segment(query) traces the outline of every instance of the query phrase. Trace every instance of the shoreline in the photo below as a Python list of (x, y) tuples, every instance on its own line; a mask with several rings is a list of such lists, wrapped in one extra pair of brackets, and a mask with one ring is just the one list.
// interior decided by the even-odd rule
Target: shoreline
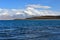
[[(60, 20), (60, 19), (11, 19), (14, 20)], [(0, 21), (1, 21), (1, 20), (0, 19)]]
[(16, 20), (60, 20), (60, 19), (13, 19)]

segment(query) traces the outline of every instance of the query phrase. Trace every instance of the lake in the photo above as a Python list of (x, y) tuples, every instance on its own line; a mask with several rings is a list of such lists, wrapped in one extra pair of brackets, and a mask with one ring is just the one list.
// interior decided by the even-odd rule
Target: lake
[(60, 20), (45, 20), (41, 19), (43, 20), (0, 20), (0, 39), (3, 40), (60, 40)]

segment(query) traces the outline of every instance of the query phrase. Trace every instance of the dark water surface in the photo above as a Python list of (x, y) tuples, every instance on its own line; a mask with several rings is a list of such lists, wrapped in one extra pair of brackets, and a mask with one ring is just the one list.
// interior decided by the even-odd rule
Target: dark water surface
[(0, 20), (0, 40), (60, 40), (60, 20)]

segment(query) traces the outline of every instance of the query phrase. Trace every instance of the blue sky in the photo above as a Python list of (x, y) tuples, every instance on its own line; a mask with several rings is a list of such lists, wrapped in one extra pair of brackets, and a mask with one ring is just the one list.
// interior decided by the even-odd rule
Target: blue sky
[(0, 0), (0, 8), (13, 9), (24, 9), (25, 7), (25, 5), (32, 4), (38, 4), (46, 6), (48, 6), (53, 7), (51, 9), (53, 10), (60, 11), (60, 0)]
[[(5, 20), (5, 19), (14, 19), (14, 18), (26, 18), (26, 17), (31, 17), (33, 14), (34, 16), (45, 16), (45, 15), (52, 15), (52, 16), (57, 16), (60, 15), (60, 0), (0, 0), (0, 20)], [(17, 16), (18, 14), (19, 16)], [(14, 16), (14, 15), (16, 15)], [(14, 17), (14, 18), (13, 17)]]

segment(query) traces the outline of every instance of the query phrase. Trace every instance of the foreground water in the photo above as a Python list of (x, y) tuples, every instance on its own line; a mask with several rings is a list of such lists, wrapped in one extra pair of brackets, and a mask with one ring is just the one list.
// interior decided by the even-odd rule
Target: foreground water
[(60, 20), (0, 20), (0, 39), (3, 40), (60, 40)]

